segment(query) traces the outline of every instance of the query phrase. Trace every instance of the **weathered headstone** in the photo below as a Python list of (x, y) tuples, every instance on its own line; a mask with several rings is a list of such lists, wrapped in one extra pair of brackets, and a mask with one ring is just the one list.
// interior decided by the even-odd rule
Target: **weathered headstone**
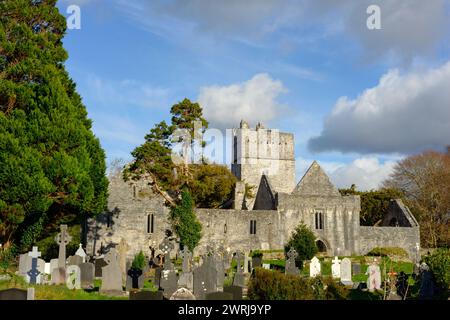
[(11, 289), (1, 290), (0, 293), (0, 301), (5, 300), (27, 300), (27, 290), (24, 290), (16, 288), (9, 288)]
[(66, 268), (62, 268), (58, 267), (52, 270), (51, 279), (51, 284), (60, 285), (65, 283), (66, 279)]
[(343, 258), (340, 267), (340, 271), (341, 283), (348, 286), (353, 285), (352, 278), (352, 264), (350, 259), (348, 258)]
[(173, 250), (174, 246), (174, 244), (170, 241), (168, 237), (167, 236), (159, 246), (159, 249), (163, 252), (164, 256), (164, 269), (167, 270), (173, 270), (173, 266), (171, 261), (170, 254), (171, 250)]
[(244, 269), (243, 271), (245, 274), (250, 272), (249, 267), (249, 257), (247, 252), (244, 252), (244, 263), (243, 265)]
[(224, 265), (225, 265), (223, 256), (222, 252), (218, 251), (216, 255), (214, 257), (216, 273), (217, 273), (217, 278), (216, 285), (218, 290), (221, 291), (223, 290), (223, 286), (225, 278), (225, 269)]
[(265, 264), (265, 263), (261, 266), (265, 269), (270, 270), (270, 264)]
[(361, 264), (357, 263), (352, 263), (352, 273), (353, 275), (357, 275), (361, 274)]
[(177, 287), (178, 280), (177, 275), (175, 270), (162, 270), (161, 274), (160, 287), (162, 288), (164, 297), (168, 299), (172, 296), (173, 293), (177, 290), (178, 286)]
[(243, 287), (245, 286), (245, 281), (241, 264), (243, 260), (244, 256), (244, 255), (241, 251), (237, 251), (235, 255), (235, 259), (237, 264), (237, 270), (234, 276), (233, 283), (234, 286), (238, 286)]
[(182, 264), (182, 272), (179, 277), (178, 282), (178, 286), (180, 287), (184, 287), (190, 290), (193, 290), (193, 274), (191, 270), (191, 266), (192, 254), (187, 247), (186, 245), (180, 253), (180, 257), (183, 259)]
[(119, 261), (119, 265), (122, 273), (122, 282), (125, 283), (127, 276), (127, 267), (126, 263), (127, 253), (130, 247), (124, 238), (121, 238), (121, 240), (117, 248), (118, 257)]
[(79, 266), (81, 273), (81, 287), (84, 289), (94, 289), (95, 267), (93, 263), (86, 262), (79, 265)]
[(163, 291), (159, 290), (161, 291), (154, 292), (150, 291), (130, 291), (129, 295), (129, 299), (132, 300), (163, 300)]
[(189, 290), (185, 288), (180, 288), (173, 293), (169, 300), (196, 300), (196, 299), (192, 292)]
[(24, 276), (28, 274), (26, 273), (31, 269), (32, 257), (30, 257), (28, 253), (24, 253), (19, 256), (19, 274)]
[(39, 252), (37, 247), (35, 246), (34, 246), (32, 251), (27, 254), (32, 258), (31, 268), (27, 273), (30, 285), (31, 284), (35, 284), (40, 283), (40, 277), (38, 280), (38, 276), (42, 273), (38, 270), (38, 257), (42, 256), (41, 255), (41, 252)]
[(109, 252), (105, 256), (105, 261), (108, 265), (102, 268), (102, 284), (100, 290), (101, 293), (112, 295), (118, 295), (122, 294), (122, 278), (121, 271), (119, 265), (117, 253), (115, 248), (111, 248)]
[(65, 268), (66, 266), (66, 245), (71, 241), (71, 237), (68, 232), (67, 229), (67, 225), (61, 225), (60, 228), (60, 233), (55, 237), (55, 241), (57, 242), (59, 246), (58, 265), (59, 268)]
[(98, 278), (102, 277), (102, 271), (103, 267), (107, 266), (107, 264), (104, 258), (98, 258), (100, 259), (96, 259), (94, 265), (95, 263), (95, 277)]
[(339, 260), (337, 256), (333, 259), (331, 268), (332, 270), (332, 277), (335, 278), (339, 279), (341, 276), (341, 260)]
[(366, 272), (366, 275), (370, 275), (369, 276), (367, 280), (367, 286), (369, 290), (369, 291), (380, 290), (381, 288), (381, 274), (379, 265), (375, 264), (370, 264)]
[(50, 262), (50, 274), (52, 274), (53, 270), (57, 268), (58, 268), (58, 259), (51, 259)]
[(433, 276), (429, 269), (428, 265), (426, 263), (422, 263), (420, 266), (420, 280), (419, 299), (424, 300), (428, 300), (433, 298), (434, 294), (434, 287)]
[(224, 288), (224, 292), (231, 293), (233, 296), (233, 300), (242, 300), (243, 298), (243, 288), (240, 286), (225, 286)]
[(78, 265), (82, 263), (83, 263), (83, 258), (81, 256), (75, 255), (74, 256), (70, 256), (67, 260), (67, 264), (68, 266), (73, 265)]
[(69, 289), (81, 289), (81, 271), (78, 265), (69, 265), (66, 269), (66, 284)]
[(291, 247), (287, 254), (288, 259), (286, 260), (285, 269), (285, 274), (291, 274), (296, 275), (299, 273), (299, 269), (296, 266), (295, 262), (298, 255), (297, 251), (292, 247)]
[(161, 282), (161, 274), (163, 269), (161, 268), (163, 267), (156, 267), (155, 269), (154, 284), (157, 288), (161, 288), (160, 284)]
[(321, 265), (319, 260), (317, 257), (313, 257), (311, 260), (310, 267), (310, 277), (315, 277), (321, 274)]

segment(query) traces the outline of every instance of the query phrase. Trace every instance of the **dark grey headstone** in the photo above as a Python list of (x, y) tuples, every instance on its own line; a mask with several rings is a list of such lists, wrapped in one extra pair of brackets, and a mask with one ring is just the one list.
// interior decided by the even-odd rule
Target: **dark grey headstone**
[(95, 277), (97, 278), (102, 277), (102, 268), (106, 266), (107, 264), (103, 258), (100, 258), (95, 260)]
[(205, 294), (207, 293), (206, 280), (206, 271), (204, 265), (197, 267), (193, 272), (193, 292), (197, 300), (204, 300), (205, 298)]
[(16, 288), (10, 288), (12, 289), (8, 289), (1, 291), (0, 292), (0, 301), (3, 300), (27, 300), (27, 290), (24, 290)]
[(225, 286), (224, 288), (224, 292), (229, 293), (231, 293), (233, 296), (233, 300), (242, 300), (243, 296), (243, 288), (240, 286)]
[(163, 291), (159, 290), (161, 291), (154, 292), (150, 291), (142, 291), (138, 292), (134, 291), (130, 291), (129, 298), (131, 300), (163, 300)]
[(233, 294), (228, 292), (214, 292), (212, 293), (207, 293), (205, 296), (206, 300), (233, 300)]
[(127, 274), (126, 285), (126, 290), (129, 291), (132, 289), (141, 289), (143, 288), (144, 280), (144, 276), (142, 270), (132, 268), (128, 270)]
[(178, 278), (175, 270), (163, 270), (161, 273), (160, 287), (165, 292), (163, 293), (165, 298), (169, 299), (172, 295), (178, 288)]
[(361, 265), (357, 263), (353, 263), (352, 266), (352, 273), (353, 275), (357, 275), (361, 274)]
[(93, 263), (82, 263), (78, 265), (80, 269), (81, 277), (81, 287), (84, 289), (94, 289), (95, 267)]
[(68, 266), (73, 265), (78, 265), (82, 263), (83, 263), (83, 258), (81, 256), (75, 255), (74, 256), (70, 256), (68, 259), (68, 263), (67, 264)]
[(434, 294), (434, 286), (433, 277), (431, 272), (427, 270), (423, 270), (421, 276), (421, 284), (419, 294), (419, 299), (425, 300), (432, 299)]
[(161, 274), (162, 268), (158, 266), (155, 269), (154, 285), (158, 288), (160, 288), (161, 278)]

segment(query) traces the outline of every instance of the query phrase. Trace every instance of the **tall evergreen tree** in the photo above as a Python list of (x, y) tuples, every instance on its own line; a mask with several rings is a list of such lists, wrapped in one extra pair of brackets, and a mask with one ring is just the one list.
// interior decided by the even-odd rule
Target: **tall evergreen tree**
[(66, 72), (63, 64), (68, 56), (61, 43), (66, 30), (66, 21), (55, 6), (57, 0), (0, 0), (0, 185), (0, 242), (9, 247), (12, 243), (19, 244), (25, 249), (42, 236), (55, 231), (59, 222), (72, 223), (105, 210), (107, 195), (107, 185), (105, 156), (98, 140), (91, 131), (91, 122), (87, 117), (87, 111), (76, 91), (75, 85)]

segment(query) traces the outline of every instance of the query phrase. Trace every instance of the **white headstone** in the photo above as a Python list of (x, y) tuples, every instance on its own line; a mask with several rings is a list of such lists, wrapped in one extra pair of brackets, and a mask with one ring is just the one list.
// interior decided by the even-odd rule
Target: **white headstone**
[(66, 284), (69, 289), (81, 289), (81, 271), (78, 265), (71, 265), (66, 268)]
[(83, 244), (79, 244), (79, 247), (76, 252), (75, 255), (82, 257), (83, 261), (84, 264), (86, 261), (86, 257), (87, 255), (85, 251), (83, 250), (82, 245)]
[(319, 260), (317, 257), (313, 257), (310, 264), (310, 277), (316, 277), (316, 276), (321, 274), (321, 265)]
[(332, 267), (331, 265), (332, 273), (332, 277), (335, 278), (340, 278), (341, 276), (341, 264), (340, 266), (341, 260), (339, 260), (337, 256), (336, 256), (332, 262)]
[(50, 275), (51, 273), (51, 263), (45, 263), (44, 272), (46, 274)]
[(270, 264), (264, 264), (262, 265), (264, 269), (270, 269)]
[(348, 258), (344, 258), (341, 263), (340, 274), (341, 278), (341, 282), (345, 285), (353, 285), (352, 278), (352, 269), (351, 260)]

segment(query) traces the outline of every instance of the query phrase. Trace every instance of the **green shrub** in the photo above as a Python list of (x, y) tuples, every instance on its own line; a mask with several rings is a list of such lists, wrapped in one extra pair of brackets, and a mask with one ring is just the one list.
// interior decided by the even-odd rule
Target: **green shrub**
[(14, 246), (11, 247), (7, 249), (0, 249), (0, 270), (4, 273), (6, 273), (9, 267), (10, 267), (14, 260), (16, 251)]
[(290, 249), (292, 247), (297, 251), (298, 255), (296, 259), (296, 263), (299, 268), (303, 269), (303, 262), (306, 260), (310, 260), (318, 251), (315, 240), (315, 237), (313, 233), (305, 224), (301, 223), (294, 231), (291, 237), (285, 247), (285, 253), (287, 253)]
[(254, 250), (256, 251), (252, 251), (250, 255), (251, 258), (262, 258), (263, 256), (263, 252), (259, 250)]
[(425, 263), (429, 266), (430, 270), (433, 274), (435, 280), (438, 285), (446, 289), (450, 289), (450, 249), (446, 248), (439, 248), (429, 255), (424, 257)]
[(136, 269), (143, 270), (146, 264), (146, 260), (144, 255), (142, 251), (141, 251), (134, 257), (131, 268)]
[(320, 277), (312, 278), (304, 278), (300, 276), (292, 275), (286, 275), (277, 271), (267, 270), (260, 268), (256, 268), (254, 273), (249, 282), (248, 291), (248, 297), (253, 300), (325, 300), (346, 299), (348, 292), (346, 288), (336, 283), (331, 279), (324, 279)]
[(377, 247), (372, 249), (369, 253), (366, 254), (369, 256), (373, 256), (392, 257), (399, 257), (404, 258), (408, 257), (408, 253), (402, 248), (398, 247)]

